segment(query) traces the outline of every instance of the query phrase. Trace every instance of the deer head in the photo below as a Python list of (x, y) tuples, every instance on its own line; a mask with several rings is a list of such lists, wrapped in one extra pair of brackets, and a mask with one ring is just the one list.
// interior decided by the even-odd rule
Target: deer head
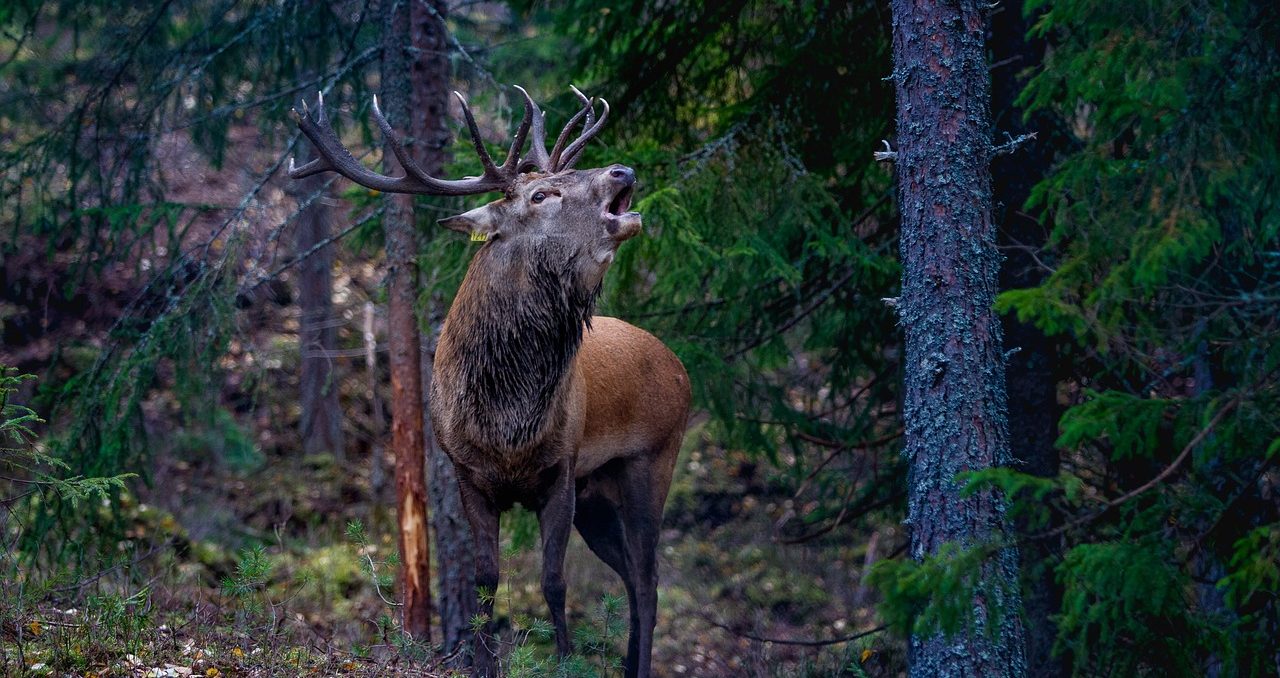
[[(497, 165), (486, 151), (477, 125), (465, 99), (456, 91), (472, 140), (483, 167), (482, 176), (452, 180), (430, 177), (409, 155), (401, 138), (391, 127), (373, 98), (373, 117), (406, 174), (394, 178), (365, 168), (341, 143), (329, 123), (321, 97), (314, 113), (303, 102), (303, 112), (292, 111), (301, 130), (315, 146), (319, 157), (298, 168), (290, 162), (289, 177), (297, 179), (332, 170), (361, 185), (384, 192), (458, 196), (501, 191), (503, 198), (440, 222), (443, 226), (489, 241), (492, 249), (504, 249), (507, 244), (546, 246), (569, 257), (577, 283), (591, 290), (597, 289), (620, 243), (641, 231), (641, 215), (630, 211), (635, 182), (634, 170), (620, 165), (587, 170), (573, 169), (588, 141), (598, 133), (609, 115), (609, 104), (601, 98), (603, 110), (597, 120), (594, 101), (572, 87), (583, 106), (563, 128), (550, 152), (546, 150), (545, 115), (524, 89), (516, 86), (524, 100), (524, 115), (503, 164)], [(582, 127), (579, 136), (569, 143), (570, 135), (580, 123)], [(526, 140), (530, 141), (528, 154), (523, 154)]]

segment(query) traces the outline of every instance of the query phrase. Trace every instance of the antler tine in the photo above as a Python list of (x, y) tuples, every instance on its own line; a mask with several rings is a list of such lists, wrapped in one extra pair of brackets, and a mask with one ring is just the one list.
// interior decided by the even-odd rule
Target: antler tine
[(504, 175), (513, 176), (518, 173), (524, 144), (529, 131), (536, 125), (535, 132), (535, 144), (538, 128), (541, 128), (542, 116), (541, 112), (528, 94), (520, 86), (515, 86), (523, 94), (525, 101), (525, 112), (507, 156), (501, 168)]
[(559, 171), (561, 167), (561, 160), (564, 148), (570, 134), (585, 113), (586, 118), (585, 129), (590, 127), (594, 117), (593, 100), (586, 97), (582, 92), (570, 84), (571, 89), (583, 104), (583, 108), (574, 116), (570, 120), (561, 131), (553, 148), (550, 159), (552, 171)]
[(504, 176), (492, 160), (483, 143), (481, 135), (477, 124), (464, 97), (459, 92), (455, 91), (455, 95), (459, 101), (475, 148), (484, 168), (484, 177), (500, 178)]
[(545, 115), (524, 88), (518, 85), (512, 85), (521, 93), (525, 100), (526, 111), (532, 113), (531, 128), (531, 135), (528, 163), (521, 162), (521, 170), (527, 164), (531, 164), (541, 170), (550, 171), (549, 158), (546, 150)]
[[(294, 179), (303, 178), (334, 169), (333, 165), (322, 155), (296, 168), (293, 156), (290, 157), (288, 172), (289, 176)], [(311, 112), (304, 98), (301, 102), (302, 111), (301, 115), (296, 108), (291, 108), (291, 115), (301, 128), (304, 118), (310, 123)], [(326, 122), (323, 110), (323, 93), (321, 90), (318, 94), (319, 121), (322, 123)], [(309, 137), (313, 136), (304, 129), (304, 133)], [(318, 148), (319, 144), (313, 141)]]
[[(341, 143), (328, 121), (321, 97), (314, 116), (304, 102), (303, 107), (305, 115), (294, 109), (292, 114), (300, 129), (314, 145), (318, 157), (300, 167), (295, 167), (291, 158), (289, 172), (290, 178), (299, 179), (326, 171), (334, 171), (363, 186), (385, 192), (460, 196), (506, 190), (511, 180), (494, 171), (482, 177), (457, 180), (442, 180), (429, 176), (409, 157), (400, 140), (374, 102), (375, 119), (397, 158), (405, 169), (407, 176), (393, 177), (377, 173), (363, 166)], [(474, 132), (474, 121), (470, 121)]]
[(571, 132), (583, 118), (585, 114), (589, 116), (590, 108), (584, 108), (574, 115), (565, 126), (558, 137), (551, 153), (550, 162), (551, 171), (559, 171), (561, 168), (561, 160), (566, 142)]
[(556, 171), (571, 169), (585, 147), (586, 143), (598, 133), (606, 121), (610, 110), (607, 100), (601, 98), (600, 101), (603, 105), (603, 111), (598, 120), (588, 128), (584, 129), (583, 133), (564, 151), (561, 162)]
[(386, 119), (378, 104), (376, 93), (372, 99), (372, 111), (375, 121), (382, 133), (385, 140), (392, 150), (395, 156), (406, 173), (422, 181), (429, 183), (432, 179), (416, 162), (408, 153), (399, 137)]
[(594, 98), (589, 98), (571, 83), (570, 88), (583, 104), (587, 111), (585, 126), (587, 128), (591, 127), (594, 122), (594, 112), (593, 108), (594, 102)]

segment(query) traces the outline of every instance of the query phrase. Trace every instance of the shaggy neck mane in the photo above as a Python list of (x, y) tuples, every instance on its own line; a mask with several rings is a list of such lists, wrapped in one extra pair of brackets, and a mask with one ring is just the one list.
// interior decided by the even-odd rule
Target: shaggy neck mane
[(456, 341), (461, 355), (462, 405), (484, 437), (509, 448), (522, 448), (535, 440), (549, 418), (558, 414), (553, 410), (582, 339), (584, 326), (589, 328), (600, 286), (587, 291), (575, 276), (574, 251), (562, 243), (542, 241), (534, 245), (508, 241), (501, 250), (493, 242), (479, 250), (473, 259), (452, 320), (460, 321)]

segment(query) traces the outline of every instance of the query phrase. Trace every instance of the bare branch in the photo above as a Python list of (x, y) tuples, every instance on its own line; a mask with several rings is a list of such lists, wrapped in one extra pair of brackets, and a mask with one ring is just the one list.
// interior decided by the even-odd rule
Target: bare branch
[(882, 140), (885, 150), (873, 152), (873, 157), (876, 162), (896, 161), (898, 155), (887, 140)]
[[(997, 146), (993, 146), (991, 150), (991, 157), (996, 157), (1013, 153), (1020, 147), (1028, 142), (1037, 138), (1037, 132), (1030, 132), (1032, 133), (1023, 134), (1015, 138), (1010, 138), (1004, 143)], [(1007, 138), (1010, 136), (1006, 133)]]

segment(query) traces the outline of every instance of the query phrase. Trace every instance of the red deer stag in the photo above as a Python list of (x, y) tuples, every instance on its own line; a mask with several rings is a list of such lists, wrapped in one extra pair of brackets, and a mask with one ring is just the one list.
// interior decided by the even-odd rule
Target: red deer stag
[[(446, 227), (487, 240), (474, 256), (444, 324), (435, 357), (429, 412), (438, 440), (456, 467), (462, 500), (476, 543), (477, 585), (493, 592), (499, 582), (499, 514), (518, 501), (538, 514), (543, 552), (542, 588), (554, 627), (558, 654), (572, 651), (566, 623), (563, 560), (572, 522), (593, 552), (622, 577), (630, 603), (630, 636), (625, 675), (648, 677), (656, 610), (656, 545), (663, 510), (690, 406), (690, 383), (681, 362), (654, 336), (620, 320), (592, 315), (602, 280), (620, 244), (641, 231), (641, 215), (629, 211), (636, 179), (633, 169), (619, 165), (587, 170), (572, 169), (587, 142), (598, 133), (609, 113), (607, 101), (597, 121), (594, 102), (574, 89), (584, 105), (563, 129), (549, 154), (545, 146), (544, 114), (521, 87), (524, 98), (525, 113), (503, 165), (495, 165), (485, 149), (474, 119), (462, 95), (457, 95), (483, 169), (482, 176), (449, 181), (428, 176), (411, 157), (374, 102), (373, 116), (405, 173), (395, 178), (368, 170), (344, 148), (327, 121), (322, 105), (295, 117), (320, 157), (289, 172), (294, 179), (332, 170), (364, 186), (386, 192), (456, 195), (502, 192), (503, 198), (441, 222)], [(489, 629), (474, 643), (476, 674), (495, 676), (496, 652), (483, 647)], [(484, 602), (482, 611), (492, 618), (492, 602)], [(583, 132), (565, 145), (579, 123)], [(527, 135), (530, 139), (528, 156), (522, 155)]]

